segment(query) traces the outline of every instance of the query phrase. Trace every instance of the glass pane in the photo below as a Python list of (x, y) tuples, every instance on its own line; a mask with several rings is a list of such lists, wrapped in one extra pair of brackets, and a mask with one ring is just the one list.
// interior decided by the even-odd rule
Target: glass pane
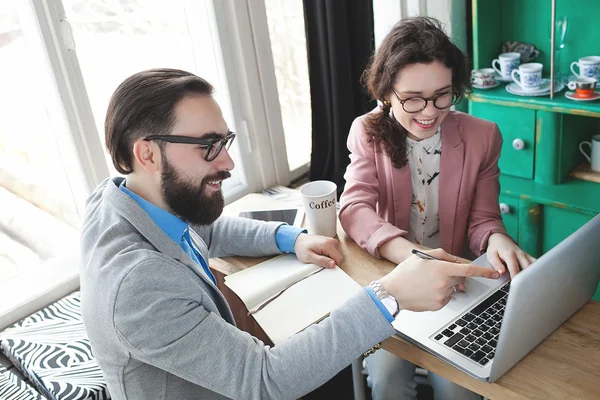
[(290, 170), (294, 170), (310, 162), (312, 140), (311, 139), (311, 112), (310, 85), (308, 71), (304, 17), (302, 0), (265, 0), (269, 33), (274, 62), (277, 85), (285, 137), (288, 162)]
[[(127, 77), (137, 72), (152, 68), (176, 68), (192, 72), (209, 81), (215, 88), (215, 96), (221, 107), (230, 129), (235, 131), (227, 85), (222, 73), (222, 57), (217, 36), (214, 30), (214, 17), (208, 7), (211, 3), (207, 0), (63, 0), (65, 11), (71, 25), (76, 44), (77, 56), (101, 139), (104, 144), (104, 119), (110, 97), (118, 85)], [(233, 177), (225, 181), (224, 190), (238, 183), (241, 163), (236, 163), (237, 167), (233, 172)], [(233, 160), (240, 156), (235, 142), (232, 147)], [(108, 163), (112, 166), (107, 154)]]
[[(24, 37), (20, 21), (13, 2), (0, 2), (0, 186), (44, 210), (75, 226), (79, 225), (79, 217), (57, 144), (54, 129), (50, 121), (44, 95), (40, 89), (46, 82), (39, 81), (45, 76), (44, 66), (27, 41), (34, 38)], [(5, 217), (16, 210), (1, 207), (0, 216)], [(20, 216), (16, 214), (12, 216), (17, 220)], [(0, 222), (6, 221), (3, 217)]]
[(377, 49), (384, 38), (390, 31), (393, 26), (400, 20), (402, 1), (377, 0), (373, 0), (374, 35), (376, 47)]

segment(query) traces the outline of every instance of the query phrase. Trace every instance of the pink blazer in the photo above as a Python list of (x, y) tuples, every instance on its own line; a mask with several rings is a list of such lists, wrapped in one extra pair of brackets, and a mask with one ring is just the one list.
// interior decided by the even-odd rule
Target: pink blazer
[[(502, 137), (496, 124), (458, 112), (450, 112), (441, 125), (442, 151), (440, 163), (439, 200), (440, 236), (442, 248), (453, 255), (464, 255), (466, 238), (472, 250), (477, 256), (486, 251), (488, 237), (495, 232), (506, 233), (500, 214), (498, 200), (500, 187), (498, 162), (502, 143)], [(351, 162), (345, 174), (346, 186), (340, 200), (341, 206), (339, 217), (344, 230), (363, 248), (376, 257), (380, 258), (379, 247), (393, 238), (406, 235), (408, 229), (412, 195), (411, 173), (408, 164), (399, 169), (394, 167), (389, 157), (367, 142), (365, 122), (366, 114), (355, 119), (351, 127), (347, 143), (349, 149)]]

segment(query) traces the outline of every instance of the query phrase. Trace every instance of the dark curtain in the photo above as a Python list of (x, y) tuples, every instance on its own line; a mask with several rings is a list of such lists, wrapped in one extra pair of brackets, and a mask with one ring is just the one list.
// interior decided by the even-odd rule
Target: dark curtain
[(312, 144), (311, 165), (309, 175), (310, 180), (326, 179), (335, 182), (338, 186), (338, 196), (342, 193), (345, 182), (343, 178), (349, 160), (346, 142), (350, 127), (354, 118), (374, 108), (376, 103), (370, 100), (360, 82), (360, 78), (374, 49), (373, 0), (353, 0), (349, 1), (331, 0), (304, 0), (304, 5), (312, 110)]

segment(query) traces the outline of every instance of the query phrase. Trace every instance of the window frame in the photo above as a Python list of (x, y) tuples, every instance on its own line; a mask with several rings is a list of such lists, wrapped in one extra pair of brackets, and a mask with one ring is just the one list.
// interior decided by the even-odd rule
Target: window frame
[(61, 2), (55, 2), (47, 0), (31, 0), (26, 2), (16, 2), (18, 12), (25, 36), (29, 38), (34, 51), (43, 58), (43, 73), (48, 74), (43, 81), (48, 83), (41, 89), (47, 99), (50, 121), (55, 128), (56, 140), (80, 218), (84, 215), (84, 200), (102, 180), (110, 174), (104, 157), (103, 148), (96, 129), (93, 115), (74, 50), (74, 44), (69, 25)]
[(274, 185), (286, 185), (308, 173), (310, 166), (310, 162), (293, 170), (289, 168), (283, 124), (279, 100), (275, 70), (268, 27), (265, 0), (247, 0), (243, 1), (223, 0), (221, 11), (230, 15), (222, 20), (232, 21), (235, 26), (220, 27), (233, 33), (237, 41), (235, 52), (237, 56), (233, 65), (234, 73), (240, 79), (246, 82), (247, 92), (243, 99), (248, 125), (253, 133), (249, 137), (257, 157), (257, 162), (262, 165), (262, 189)]

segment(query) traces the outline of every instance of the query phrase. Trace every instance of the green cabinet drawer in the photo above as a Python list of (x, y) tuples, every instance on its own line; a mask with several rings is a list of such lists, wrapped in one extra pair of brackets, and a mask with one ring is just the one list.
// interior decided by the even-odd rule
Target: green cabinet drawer
[[(501, 156), (499, 162), (501, 173), (528, 179), (533, 179), (534, 167), (535, 129), (535, 110), (522, 108), (501, 106), (495, 104), (475, 102), (471, 101), (469, 105), (470, 113), (474, 116), (494, 122), (498, 125), (503, 137), (503, 143)], [(519, 144), (523, 145), (521, 148)]]
[(500, 195), (499, 198), (500, 209), (504, 225), (508, 233), (514, 241), (518, 240), (519, 216), (518, 208), (519, 204), (519, 198), (505, 195)]

